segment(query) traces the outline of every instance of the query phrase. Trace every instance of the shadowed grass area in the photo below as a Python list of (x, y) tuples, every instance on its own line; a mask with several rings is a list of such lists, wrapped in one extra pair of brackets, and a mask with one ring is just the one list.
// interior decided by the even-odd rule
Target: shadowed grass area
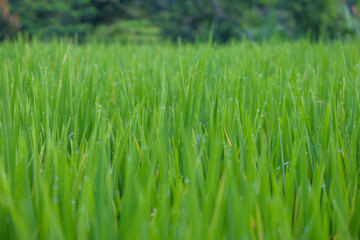
[(358, 42), (311, 43), (305, 41), (258, 44), (246, 42), (217, 46), (205, 45), (127, 45), (94, 43), (80, 46), (63, 41), (43, 43), (35, 42), (1, 43), (0, 51), (0, 239), (219, 239), (352, 239), (358, 239), (360, 232), (360, 95), (360, 50)]

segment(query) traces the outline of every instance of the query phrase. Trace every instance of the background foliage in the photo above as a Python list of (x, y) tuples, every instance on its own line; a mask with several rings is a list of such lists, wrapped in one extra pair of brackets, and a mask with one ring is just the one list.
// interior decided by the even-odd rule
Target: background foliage
[[(188, 40), (198, 40), (207, 39), (211, 29), (217, 41), (226, 41), (233, 38), (245, 38), (255, 40), (261, 40), (276, 36), (291, 38), (296, 38), (308, 34), (313, 38), (324, 36), (332, 38), (336, 36), (359, 35), (359, 2), (355, 0), (231, 0), (224, 1), (214, 0), (135, 0), (80, 0), (76, 1), (66, 0), (55, 1), (47, 0), (12, 0), (10, 4), (9, 0), (0, 0), (0, 22), (1, 28), (0, 39), (9, 38), (14, 35), (17, 30), (43, 38), (49, 38), (53, 36), (77, 36), (81, 39), (100, 28), (99, 35), (104, 38), (116, 35), (124, 37), (128, 33), (135, 32), (146, 39), (161, 32), (162, 36), (175, 40), (179, 37)], [(142, 31), (148, 27), (136, 29), (127, 28), (129, 21), (144, 23), (152, 28), (158, 28), (158, 31)], [(139, 38), (131, 33), (131, 37)], [(144, 25), (136, 23), (131, 25)]]

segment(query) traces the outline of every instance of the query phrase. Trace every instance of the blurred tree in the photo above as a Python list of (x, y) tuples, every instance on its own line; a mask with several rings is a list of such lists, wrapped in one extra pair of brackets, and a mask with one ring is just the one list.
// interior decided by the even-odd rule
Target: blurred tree
[[(153, 0), (155, 6), (159, 6), (163, 9), (157, 16), (157, 21), (162, 29), (165, 36), (170, 36), (173, 40), (180, 36), (185, 39), (191, 40), (198, 39), (206, 39), (211, 28), (216, 39), (222, 41), (226, 41), (232, 38), (241, 38), (245, 37), (254, 40), (260, 40), (268, 38), (275, 34), (280, 34), (285, 37), (290, 38), (300, 37), (308, 34), (315, 39), (324, 36), (332, 38), (338, 35), (354, 34), (357, 33), (359, 20), (355, 21), (348, 8), (342, 0), (229, 0), (225, 1), (213, 0)], [(357, 14), (357, 8), (354, 2), (351, 6), (353, 16)]]
[(51, 0), (12, 0), (11, 4), (13, 11), (21, 17), (22, 30), (32, 35), (37, 35), (41, 38), (46, 38), (54, 36), (72, 36), (76, 35), (81, 38), (92, 32), (95, 26), (103, 24), (113, 24), (117, 19), (132, 18), (142, 18), (146, 12), (144, 8), (144, 0), (75, 0), (61, 0), (57, 1)]
[[(269, 30), (274, 27), (274, 23), (270, 21), (272, 17), (270, 9), (279, 1), (275, 0), (229, 0), (225, 1), (213, 0), (197, 0), (191, 1), (174, 0), (167, 2), (167, 5), (163, 4), (164, 9), (158, 17), (158, 21), (163, 30), (164, 35), (169, 36), (174, 39), (180, 36), (185, 39), (193, 40), (197, 38), (202, 39), (206, 39), (211, 29), (215, 39), (224, 42), (232, 38), (237, 38), (246, 37), (252, 39), (261, 39), (260, 35), (264, 36), (269, 34)], [(165, 22), (168, 24), (163, 24)]]
[(285, 10), (291, 13), (291, 18), (293, 18), (296, 23), (295, 33), (297, 37), (305, 33), (309, 33), (313, 38), (317, 38), (321, 35), (327, 35), (333, 38), (338, 32), (342, 32), (345, 30), (342, 24), (343, 17), (338, 10), (341, 3), (337, 0), (283, 0), (281, 4)]
[(0, 40), (2, 40), (6, 38), (10, 38), (21, 26), (19, 16), (16, 14), (11, 14), (10, 11), (10, 7), (8, 1), (9, 0), (0, 0)]
[[(0, 39), (13, 35), (21, 25), (21, 31), (44, 38), (55, 36), (72, 36), (76, 35), (82, 38), (94, 32), (95, 28), (105, 29), (107, 25), (111, 32), (107, 36), (118, 33), (123, 34), (130, 26), (148, 28), (148, 24), (160, 27), (163, 36), (176, 40), (180, 37), (186, 40), (206, 40), (211, 30), (216, 41), (225, 42), (233, 38), (238, 39), (245, 38), (253, 40), (260, 40), (267, 39), (275, 34), (288, 38), (296, 38), (309, 34), (314, 40), (322, 36), (332, 37), (356, 34), (360, 35), (359, 18), (360, 0), (222, 0), (75, 0), (11, 0), (10, 9), (8, 0), (0, 0)], [(138, 24), (128, 24), (126, 28), (118, 22), (126, 22), (130, 20), (148, 20)], [(97, 34), (105, 31), (97, 31)], [(138, 32), (134, 29), (132, 33)]]
[(15, 14), (16, 12), (21, 18), (22, 30), (32, 35), (37, 35), (41, 38), (48, 38), (55, 35), (70, 36), (78, 35), (79, 37), (83, 37), (92, 30), (92, 22), (96, 22), (97, 9), (90, 5), (90, 0), (79, 0), (75, 1), (67, 0), (58, 1), (44, 0), (13, 0), (11, 4), (12, 4)]

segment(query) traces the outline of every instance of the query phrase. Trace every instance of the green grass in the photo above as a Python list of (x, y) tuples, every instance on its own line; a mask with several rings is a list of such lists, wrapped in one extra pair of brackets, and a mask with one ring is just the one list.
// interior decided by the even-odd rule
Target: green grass
[(21, 41), (1, 43), (0, 51), (0, 239), (286, 239), (360, 239), (360, 53), (359, 42), (310, 43), (306, 41), (258, 44), (246, 42), (229, 44), (224, 46), (198, 45), (128, 45), (95, 43), (78, 46), (64, 41), (44, 43), (36, 42), (29, 43)]

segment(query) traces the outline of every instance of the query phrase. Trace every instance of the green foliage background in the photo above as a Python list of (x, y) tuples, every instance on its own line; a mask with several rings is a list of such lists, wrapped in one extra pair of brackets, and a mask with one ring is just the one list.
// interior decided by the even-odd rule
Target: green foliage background
[[(126, 28), (127, 22), (132, 21), (148, 22), (145, 24), (159, 29), (154, 35), (158, 35), (175, 40), (179, 38), (192, 41), (207, 39), (211, 30), (216, 41), (224, 42), (234, 38), (239, 39), (245, 38), (255, 40), (262, 40), (276, 36), (282, 38), (296, 38), (308, 35), (312, 38), (317, 39), (321, 37), (333, 38), (339, 36), (359, 35), (359, 23), (358, 2), (354, 0), (343, 1), (339, 0), (231, 0), (224, 1), (214, 0), (138, 0), (134, 1), (124, 0), (79, 0), (75, 1), (65, 0), (56, 1), (46, 0), (13, 0), (8, 3), (12, 13), (18, 15), (22, 26), (20, 30), (31, 35), (35, 35), (43, 39), (50, 38), (54, 36), (76, 36), (81, 40), (97, 31), (97, 37), (105, 38), (122, 35), (122, 39), (128, 32), (138, 32), (137, 39), (139, 35), (152, 39), (147, 32), (140, 28), (135, 30)], [(0, 34), (0, 38), (11, 37), (14, 33), (9, 31)], [(95, 30), (102, 26), (106, 26), (109, 30), (99, 31)], [(6, 21), (0, 26), (5, 29)]]

